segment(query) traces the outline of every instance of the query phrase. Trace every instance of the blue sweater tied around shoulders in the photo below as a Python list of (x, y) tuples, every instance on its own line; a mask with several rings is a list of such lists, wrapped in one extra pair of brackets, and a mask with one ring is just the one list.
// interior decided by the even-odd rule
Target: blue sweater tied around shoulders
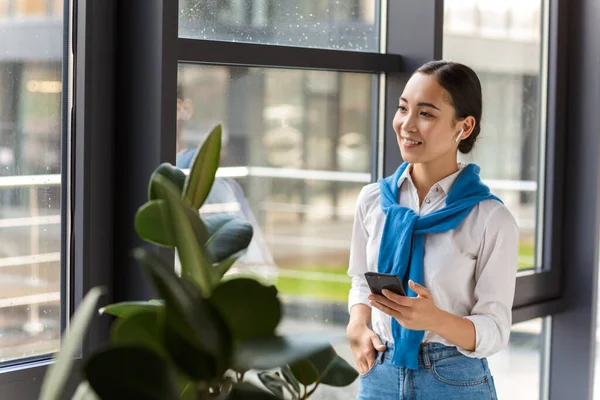
[[(378, 272), (395, 274), (400, 277), (408, 297), (418, 296), (408, 286), (409, 279), (423, 286), (423, 261), (425, 234), (442, 232), (456, 229), (470, 212), (479, 202), (489, 199), (501, 200), (491, 194), (489, 187), (482, 182), (479, 176), (480, 168), (474, 164), (466, 165), (457, 177), (448, 194), (443, 208), (424, 216), (419, 216), (412, 209), (398, 205), (399, 195), (398, 181), (409, 164), (404, 162), (393, 175), (379, 181), (382, 211), (386, 215), (378, 257)], [(395, 342), (392, 363), (398, 366), (403, 366), (417, 371), (419, 351), (425, 332), (407, 329), (401, 326), (396, 319), (392, 317), (392, 332)]]

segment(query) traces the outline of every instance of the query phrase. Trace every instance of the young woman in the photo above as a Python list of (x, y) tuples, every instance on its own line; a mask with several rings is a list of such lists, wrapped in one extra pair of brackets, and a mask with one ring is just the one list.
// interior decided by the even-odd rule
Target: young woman
[[(494, 383), (485, 358), (507, 346), (511, 326), (511, 310), (514, 294), (518, 255), (518, 227), (509, 211), (479, 179), (479, 166), (457, 162), (457, 152), (470, 153), (479, 134), (482, 111), (481, 85), (477, 76), (469, 67), (454, 62), (434, 61), (422, 66), (408, 81), (400, 98), (393, 125), (404, 162), (394, 175), (364, 187), (359, 194), (353, 231), (349, 268), (352, 284), (349, 296), (350, 320), (347, 331), (360, 376), (359, 399), (469, 400), (496, 399)], [(384, 290), (383, 295), (372, 295), (363, 274), (368, 271), (392, 273), (401, 277), (407, 297)]]

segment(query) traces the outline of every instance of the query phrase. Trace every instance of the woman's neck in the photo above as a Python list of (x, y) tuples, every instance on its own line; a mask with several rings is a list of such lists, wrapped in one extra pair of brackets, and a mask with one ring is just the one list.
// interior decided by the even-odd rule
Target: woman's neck
[(446, 177), (458, 171), (457, 159), (451, 160), (441, 160), (424, 163), (412, 164), (411, 177), (413, 182), (417, 189), (419, 195), (420, 203), (421, 203), (430, 190), (432, 186)]

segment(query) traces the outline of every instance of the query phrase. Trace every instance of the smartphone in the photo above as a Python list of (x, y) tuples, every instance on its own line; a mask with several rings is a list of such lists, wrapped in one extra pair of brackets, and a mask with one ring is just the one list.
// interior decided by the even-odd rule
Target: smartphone
[(401, 281), (399, 277), (395, 274), (391, 274), (371, 272), (366, 272), (364, 275), (370, 288), (371, 292), (375, 294), (382, 295), (382, 290), (385, 289), (392, 291), (394, 293), (404, 296), (406, 296), (406, 294)]

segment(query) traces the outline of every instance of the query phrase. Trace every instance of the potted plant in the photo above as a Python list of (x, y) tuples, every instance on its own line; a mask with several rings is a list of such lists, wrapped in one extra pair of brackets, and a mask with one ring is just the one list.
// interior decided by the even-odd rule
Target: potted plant
[[(109, 305), (99, 312), (116, 317), (111, 329), (110, 345), (88, 356), (83, 362), (82, 381), (75, 392), (74, 399), (179, 399), (190, 400), (213, 399), (307, 399), (320, 385), (347, 386), (359, 376), (355, 369), (338, 356), (330, 343), (340, 338), (318, 334), (277, 335), (276, 329), (282, 317), (282, 307), (275, 287), (248, 277), (225, 276), (226, 272), (245, 251), (252, 237), (252, 226), (238, 216), (222, 215), (201, 219), (199, 210), (211, 190), (217, 170), (221, 148), (221, 127), (217, 126), (197, 150), (188, 176), (168, 163), (160, 165), (150, 179), (147, 202), (139, 208), (135, 220), (135, 229), (142, 239), (154, 244), (177, 249), (181, 267), (181, 275), (176, 274), (172, 265), (147, 248), (136, 248), (132, 254), (154, 286), (161, 299), (144, 302), (126, 302)], [(94, 287), (86, 296), (72, 320), (54, 364), (50, 367), (42, 388), (40, 400), (61, 399), (73, 361), (103, 290)]]

